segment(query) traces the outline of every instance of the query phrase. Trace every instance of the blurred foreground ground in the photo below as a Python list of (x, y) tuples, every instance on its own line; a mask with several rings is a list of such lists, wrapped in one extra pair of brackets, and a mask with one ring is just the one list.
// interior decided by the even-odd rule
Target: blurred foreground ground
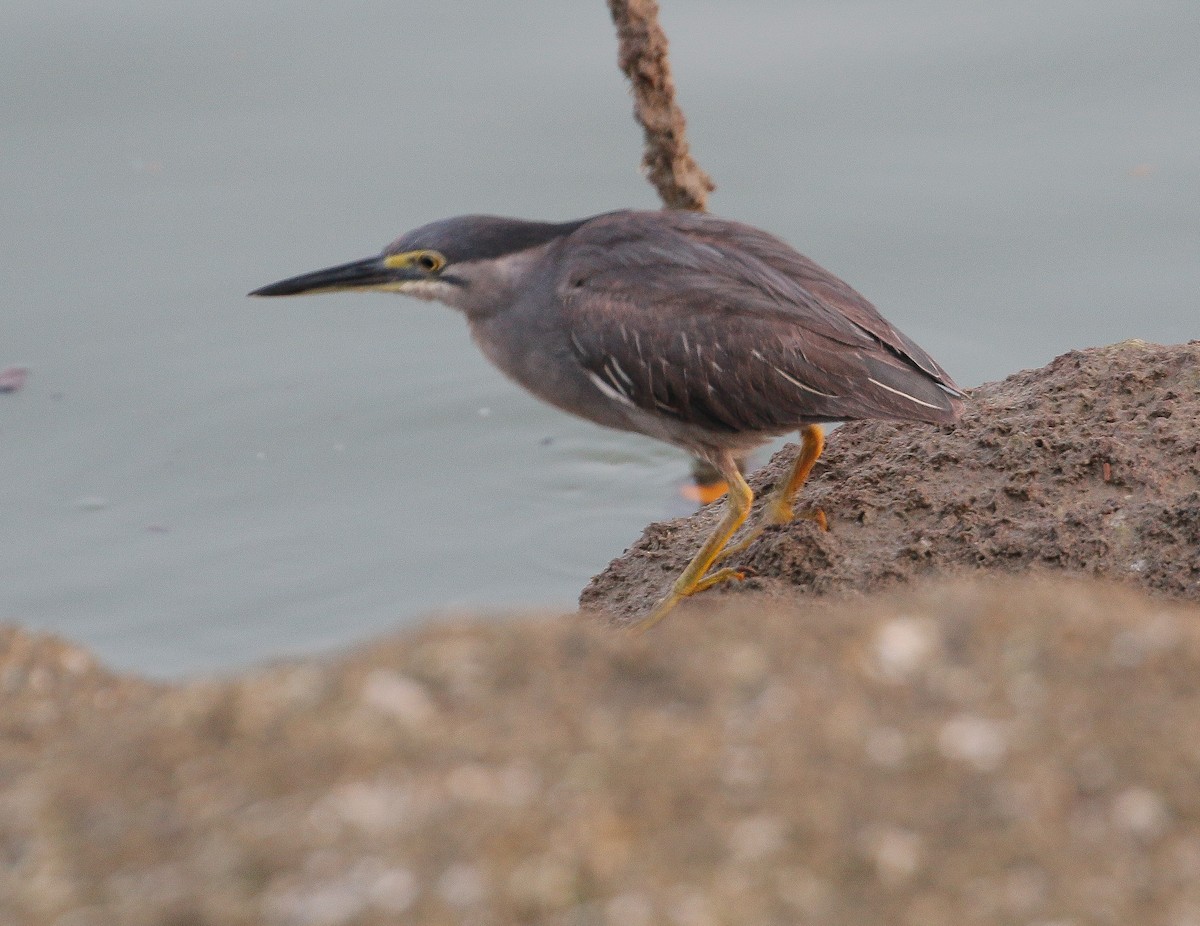
[[(1171, 348), (1131, 344), (1061, 357), (1047, 368), (986, 387), (960, 431), (859, 425), (839, 430), (813, 491), (834, 522), (827, 536), (802, 523), (769, 533), (745, 553), (762, 577), (695, 600), (642, 641), (577, 616), (445, 621), (335, 657), (267, 668), (229, 679), (159, 685), (107, 672), (76, 646), (16, 629), (0, 631), (0, 923), (63, 926), (510, 924), (722, 926), (726, 924), (970, 924), (1199, 926), (1200, 912), (1200, 536), (1196, 435), (1200, 344)], [(654, 530), (588, 592), (588, 604), (631, 609), (682, 560), (712, 511)]]

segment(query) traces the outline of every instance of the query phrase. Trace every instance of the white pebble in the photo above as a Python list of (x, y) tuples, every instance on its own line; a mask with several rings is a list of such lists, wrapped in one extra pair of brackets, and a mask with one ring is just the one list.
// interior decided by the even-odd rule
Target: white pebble
[(60, 664), (64, 671), (71, 675), (80, 675), (92, 668), (96, 664), (90, 653), (80, 648), (71, 647), (63, 651), (59, 658)]
[(1168, 811), (1163, 801), (1157, 793), (1145, 787), (1135, 786), (1126, 789), (1116, 796), (1113, 802), (1111, 817), (1116, 827), (1144, 839), (1152, 839), (1160, 835), (1166, 827), (1168, 820)]
[(372, 670), (363, 682), (361, 696), (365, 704), (406, 724), (419, 725), (427, 723), (436, 714), (436, 709), (423, 684), (398, 673), (384, 670)]
[(730, 851), (735, 860), (742, 863), (763, 859), (779, 852), (785, 846), (786, 828), (785, 822), (776, 816), (760, 815), (743, 819), (736, 824), (730, 836)]
[(354, 920), (362, 913), (367, 903), (358, 887), (349, 879), (327, 881), (293, 890), (270, 893), (265, 902), (266, 920), (286, 926), (341, 926)]
[(415, 815), (414, 800), (409, 788), (394, 784), (359, 781), (352, 781), (339, 786), (314, 806), (309, 817), (311, 823), (319, 829), (336, 828), (344, 824), (354, 827), (366, 835), (378, 836), (393, 833), (406, 827)]
[(370, 897), (373, 904), (391, 913), (402, 913), (411, 907), (419, 895), (420, 887), (416, 877), (412, 871), (406, 868), (389, 868), (379, 874), (371, 885), (369, 891)]
[(973, 715), (961, 714), (943, 724), (938, 739), (939, 751), (947, 758), (965, 762), (984, 772), (993, 770), (999, 765), (1007, 750), (1007, 741), (1003, 725), (996, 721)]
[(883, 677), (893, 681), (901, 681), (913, 675), (928, 659), (934, 648), (934, 630), (930, 620), (907, 617), (899, 617), (888, 621), (879, 629), (874, 642), (874, 654), (877, 666)]
[(1110, 646), (1110, 658), (1115, 665), (1124, 668), (1135, 668), (1157, 653), (1171, 650), (1178, 645), (1182, 638), (1181, 630), (1177, 620), (1169, 613), (1159, 613), (1135, 628), (1124, 630), (1115, 635)]
[(878, 878), (886, 885), (894, 887), (906, 882), (919, 870), (922, 860), (922, 840), (919, 834), (903, 828), (887, 826), (876, 829), (867, 836), (868, 854), (875, 866)]

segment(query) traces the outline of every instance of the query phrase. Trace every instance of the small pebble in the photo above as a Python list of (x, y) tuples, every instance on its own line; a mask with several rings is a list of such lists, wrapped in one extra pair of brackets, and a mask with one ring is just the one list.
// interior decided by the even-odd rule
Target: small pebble
[(62, 652), (59, 658), (60, 665), (68, 675), (81, 675), (96, 665), (93, 656), (87, 651), (81, 648), (71, 647)]
[(784, 819), (766, 814), (743, 819), (735, 825), (730, 836), (729, 843), (731, 853), (735, 860), (741, 863), (751, 862), (777, 854), (786, 844), (787, 829)]
[(903, 828), (888, 826), (876, 829), (867, 836), (867, 852), (875, 867), (878, 878), (887, 886), (895, 887), (909, 880), (920, 869), (922, 858), (922, 840), (919, 834)]
[(925, 663), (934, 648), (934, 632), (931, 621), (908, 617), (899, 617), (888, 621), (879, 630), (874, 641), (874, 655), (879, 670), (884, 677), (894, 681), (900, 681), (910, 676)]
[(345, 823), (370, 836), (388, 835), (396, 832), (410, 824), (418, 810), (417, 803), (408, 789), (398, 785), (379, 782), (352, 781), (339, 786), (315, 805), (310, 812), (309, 821), (319, 829), (333, 832)]
[(1168, 811), (1163, 801), (1156, 792), (1144, 787), (1136, 786), (1126, 789), (1116, 796), (1113, 802), (1111, 813), (1113, 824), (1118, 828), (1144, 839), (1153, 839), (1162, 834), (1168, 823)]
[(995, 770), (1007, 751), (1007, 742), (1003, 726), (999, 722), (973, 715), (962, 714), (951, 719), (942, 726), (938, 740), (939, 751), (947, 758), (966, 762), (983, 772)]
[(1123, 668), (1137, 668), (1147, 659), (1158, 653), (1169, 651), (1177, 646), (1182, 638), (1182, 632), (1176, 620), (1169, 613), (1160, 613), (1136, 627), (1119, 632), (1112, 641), (1110, 649), (1110, 659), (1116, 665)]
[(383, 670), (374, 670), (367, 675), (362, 687), (362, 699), (365, 704), (406, 724), (418, 726), (428, 722), (436, 714), (436, 709), (423, 685), (399, 673)]
[(420, 894), (420, 884), (410, 869), (397, 867), (383, 870), (369, 887), (369, 895), (373, 904), (391, 913), (402, 913), (412, 906)]

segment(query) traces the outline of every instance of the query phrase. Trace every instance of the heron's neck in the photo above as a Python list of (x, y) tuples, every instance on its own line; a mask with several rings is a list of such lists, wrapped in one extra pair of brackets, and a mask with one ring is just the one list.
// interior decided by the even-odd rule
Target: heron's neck
[(464, 312), (471, 320), (482, 320), (504, 312), (518, 302), (521, 297), (531, 294), (531, 288), (551, 284), (540, 277), (539, 264), (544, 266), (548, 250), (553, 247), (554, 241), (485, 261), (467, 262), (448, 268), (447, 275), (456, 277), (462, 284), (451, 287), (453, 291), (435, 297), (452, 307)]

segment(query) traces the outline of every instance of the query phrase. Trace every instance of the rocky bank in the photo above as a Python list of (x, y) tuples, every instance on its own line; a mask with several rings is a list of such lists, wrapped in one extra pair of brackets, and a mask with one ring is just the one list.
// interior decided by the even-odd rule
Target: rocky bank
[[(801, 499), (825, 511), (831, 529), (825, 534), (807, 519), (769, 530), (729, 565), (749, 567), (756, 578), (707, 593), (765, 592), (787, 600), (818, 593), (875, 591), (933, 575), (1045, 571), (1104, 577), (1177, 598), (1200, 599), (1200, 340), (1172, 347), (1129, 341), (1108, 347), (1067, 353), (1045, 366), (975, 388), (960, 424), (948, 427), (857, 421), (834, 430)], [(719, 519), (721, 501), (692, 518), (650, 525), (640, 540), (585, 588), (580, 604), (627, 622), (658, 599)], [(759, 496), (785, 476), (796, 448), (788, 447), (749, 481)]]

